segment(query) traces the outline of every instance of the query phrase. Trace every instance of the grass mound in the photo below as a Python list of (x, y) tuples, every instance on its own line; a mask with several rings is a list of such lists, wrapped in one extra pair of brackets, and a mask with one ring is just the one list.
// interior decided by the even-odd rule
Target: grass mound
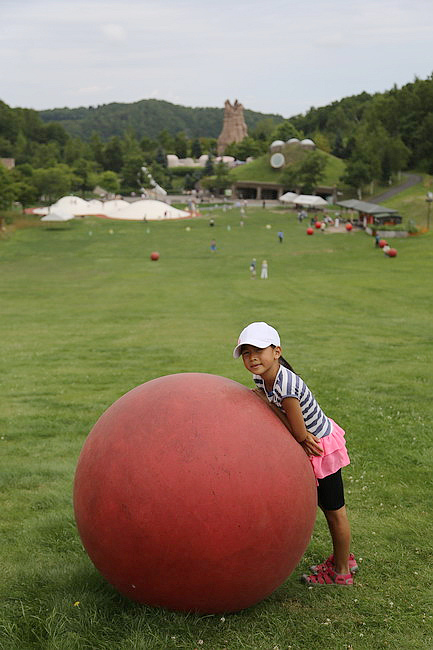
[[(264, 182), (281, 183), (284, 168), (277, 169), (273, 169), (270, 164), (270, 154), (268, 153), (250, 162), (236, 168), (230, 172), (232, 178), (236, 181), (247, 181)], [(340, 159), (330, 154), (317, 150), (320, 155), (326, 157), (327, 163), (323, 177), (320, 182), (321, 185), (332, 186), (342, 184), (339, 180), (345, 170), (345, 163)], [(291, 146), (284, 147), (284, 154), (287, 166), (300, 162), (311, 153), (298, 146)]]

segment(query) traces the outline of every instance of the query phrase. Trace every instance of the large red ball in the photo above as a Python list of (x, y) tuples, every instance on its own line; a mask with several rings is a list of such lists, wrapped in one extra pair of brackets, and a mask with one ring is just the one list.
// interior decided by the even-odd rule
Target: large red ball
[(314, 233), (314, 232), (313, 228), (309, 227), (306, 232), (307, 232), (307, 235), (313, 235)]
[(347, 223), (346, 223), (345, 227), (348, 232), (350, 232), (353, 228), (352, 224), (349, 222)]
[(379, 242), (379, 247), (382, 248), (387, 245), (387, 241), (383, 239), (380, 239)]
[(83, 544), (95, 566), (111, 584), (123, 594), (142, 603), (176, 610), (209, 613), (240, 610), (258, 602), (273, 592), (293, 571), (306, 549), (314, 524), (316, 509), (316, 487), (311, 465), (303, 450), (272, 411), (250, 390), (232, 380), (208, 374), (188, 373), (165, 376), (141, 385), (121, 397), (100, 417), (87, 438), (78, 461), (74, 487), (74, 506), (77, 525)]
[(154, 251), (154, 252), (151, 253), (150, 258), (152, 261), (156, 261), (159, 260), (160, 256), (159, 252)]
[(316, 221), (315, 223), (315, 227), (316, 229), (320, 229), (322, 224), (321, 223), (320, 221)]
[(387, 251), (387, 255), (390, 257), (396, 257), (397, 255), (397, 250), (395, 248), (391, 248)]

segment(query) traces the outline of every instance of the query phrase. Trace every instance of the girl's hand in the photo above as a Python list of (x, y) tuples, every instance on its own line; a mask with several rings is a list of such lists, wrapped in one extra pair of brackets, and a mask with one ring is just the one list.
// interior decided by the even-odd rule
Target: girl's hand
[(319, 456), (323, 454), (323, 450), (319, 443), (317, 437), (307, 431), (307, 437), (300, 443), (304, 450), (308, 456)]

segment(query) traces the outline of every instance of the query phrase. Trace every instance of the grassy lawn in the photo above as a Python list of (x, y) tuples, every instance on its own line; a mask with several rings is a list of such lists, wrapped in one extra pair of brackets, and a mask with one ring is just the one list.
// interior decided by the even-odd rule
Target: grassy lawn
[[(427, 192), (433, 191), (433, 180), (432, 176), (424, 175), (423, 181), (400, 193), (391, 199), (384, 202), (387, 207), (393, 208), (399, 210), (401, 215), (404, 215), (405, 219), (415, 221), (420, 228), (426, 228), (428, 219), (428, 205), (426, 201)], [(433, 216), (431, 213), (430, 218), (430, 227), (433, 227)]]
[[(269, 650), (306, 649), (429, 649), (433, 646), (431, 444), (433, 358), (432, 311), (433, 240), (431, 234), (396, 241), (397, 259), (386, 258), (363, 232), (305, 235), (306, 224), (298, 225), (295, 213), (249, 208), (243, 229), (239, 224), (239, 210), (211, 211), (217, 225), (210, 229), (207, 218), (169, 223), (125, 223), (94, 218), (79, 220), (55, 228), (44, 226), (17, 230), (0, 241), (2, 374), (0, 451), (2, 499), (0, 573), (0, 646), (3, 650), (48, 649)], [(310, 544), (300, 566), (270, 598), (247, 611), (223, 616), (188, 615), (150, 608), (124, 599), (97, 573), (80, 544), (72, 512), (72, 485), (77, 458), (86, 436), (102, 412), (119, 397), (137, 385), (163, 374), (192, 371), (219, 374), (251, 386), (251, 377), (231, 355), (239, 332), (248, 321), (265, 319), (280, 330), (285, 356), (308, 382), (325, 411), (346, 429), (352, 464), (344, 471), (347, 499), (353, 531), (353, 548), (361, 567), (354, 588), (305, 588), (298, 577), (311, 563), (323, 560), (330, 552), (327, 529), (320, 515)], [(251, 280), (248, 267), (252, 257), (269, 260), (269, 281)], [(158, 263), (148, 260), (152, 249), (162, 254)], [(209, 252), (210, 238), (216, 238), (217, 253)], [(278, 244), (277, 230), (285, 231), (284, 244)]]

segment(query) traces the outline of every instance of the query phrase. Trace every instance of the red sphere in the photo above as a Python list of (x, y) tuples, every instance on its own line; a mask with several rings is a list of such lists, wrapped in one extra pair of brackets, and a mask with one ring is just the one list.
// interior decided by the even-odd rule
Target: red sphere
[(387, 253), (388, 256), (391, 257), (396, 257), (397, 255), (397, 250), (394, 248), (390, 248)]
[(387, 241), (383, 239), (382, 239), (380, 240), (379, 241), (379, 247), (382, 248), (387, 245)]
[(272, 411), (250, 390), (232, 380), (208, 374), (188, 373), (165, 376), (148, 382), (130, 391), (118, 400), (100, 417), (87, 438), (78, 461), (74, 486), (74, 506), (77, 525), (83, 544), (96, 568), (123, 595), (143, 603), (175, 610), (208, 613), (237, 611), (255, 604), (270, 594), (289, 576), (300, 560), (310, 539), (316, 513), (316, 485), (311, 465), (303, 450)]
[(352, 224), (349, 222), (347, 223), (346, 223), (345, 227), (348, 232), (350, 232), (353, 228)]
[(314, 233), (314, 232), (313, 228), (309, 227), (306, 232), (307, 232), (307, 235), (313, 235)]
[(321, 223), (320, 221), (316, 221), (315, 223), (315, 227), (316, 229), (320, 229), (322, 224)]
[(160, 256), (159, 252), (154, 251), (154, 252), (151, 253), (150, 258), (152, 261), (156, 261), (159, 260)]

